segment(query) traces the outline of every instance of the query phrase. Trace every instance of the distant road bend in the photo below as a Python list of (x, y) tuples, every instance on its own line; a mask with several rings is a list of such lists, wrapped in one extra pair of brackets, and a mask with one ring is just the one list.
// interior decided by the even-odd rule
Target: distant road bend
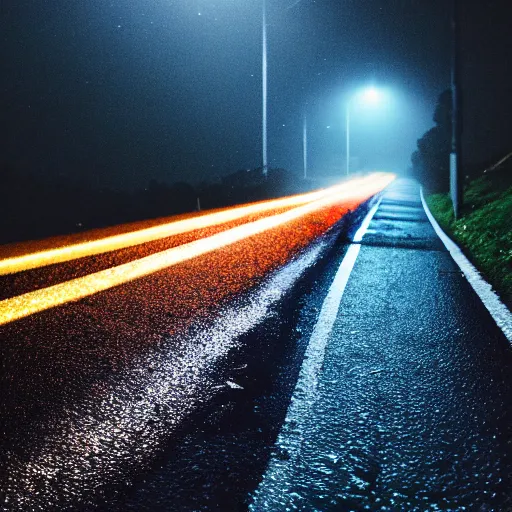
[(271, 314), (274, 306), (317, 259), (328, 244), (325, 234), (351, 211), (383, 190), (394, 180), (394, 174), (376, 173), (321, 191), (202, 214), (189, 215), (163, 224), (142, 225), (135, 231), (123, 227), (43, 241), (0, 247), (0, 350), (2, 358), (0, 440), (0, 486), (7, 510), (62, 509), (100, 502), (145, 468), (185, 418), (211, 400), (219, 386), (216, 366), (238, 347), (238, 339)]

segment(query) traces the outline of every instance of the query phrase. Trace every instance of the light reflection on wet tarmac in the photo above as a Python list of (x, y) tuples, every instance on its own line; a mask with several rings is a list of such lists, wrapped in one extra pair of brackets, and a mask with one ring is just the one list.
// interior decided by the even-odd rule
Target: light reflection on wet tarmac
[[(325, 247), (325, 243), (318, 243), (299, 258), (275, 273), (257, 292), (226, 309), (212, 326), (203, 330), (199, 328), (192, 337), (166, 342), (149, 356), (144, 356), (101, 397), (93, 393), (73, 409), (66, 411), (66, 416), (52, 435), (46, 439), (43, 447), (37, 456), (24, 459), (11, 455), (6, 469), (9, 474), (5, 503), (12, 509), (43, 510), (50, 503), (59, 508), (87, 504), (92, 505), (106, 493), (130, 480), (130, 474), (139, 470), (147, 464), (180, 422), (196, 408), (209, 401), (223, 383), (215, 382), (215, 368), (220, 360), (236, 347), (239, 337), (253, 328), (271, 313), (271, 309), (291, 287), (297, 278), (314, 262)], [(88, 412), (82, 416), (83, 408)]]
[[(367, 192), (359, 197), (320, 209), (280, 227), (249, 238), (234, 245), (182, 264), (173, 270), (166, 270), (88, 298), (1, 327), (2, 374), (1, 378), (3, 411), (0, 428), (4, 434), (0, 442), (0, 488), (5, 494), (5, 510), (57, 510), (73, 508), (94, 508), (100, 503), (112, 503), (117, 493), (139, 474), (177, 429), (184, 418), (205, 405), (227, 382), (216, 380), (216, 367), (237, 345), (238, 338), (272, 312), (272, 308), (323, 250), (322, 235), (369, 196)], [(375, 184), (372, 194), (383, 185)]]

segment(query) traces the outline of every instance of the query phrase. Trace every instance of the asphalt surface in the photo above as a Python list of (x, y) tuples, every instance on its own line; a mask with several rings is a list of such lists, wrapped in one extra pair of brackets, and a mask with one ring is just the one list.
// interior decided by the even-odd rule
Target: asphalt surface
[(416, 511), (437, 510), (512, 511), (512, 352), (509, 344), (438, 239), (422, 209), (418, 186), (412, 182), (399, 180), (388, 189), (365, 236), (326, 346), (322, 367), (315, 392), (306, 395), (302, 389), (295, 389), (292, 401), (306, 402), (299, 418), (287, 418), (277, 441), (277, 454), (272, 458), (262, 481), (253, 495), (251, 510), (399, 510)]
[[(272, 354), (274, 332), (281, 331), (278, 310), (293, 295), (298, 282), (314, 270), (333, 245), (333, 240), (349, 227), (357, 214), (353, 212), (366, 198), (358, 192), (355, 197), (320, 207), (278, 227), (245, 237), (238, 242), (77, 301), (73, 301), (0, 326), (0, 508), (7, 510), (110, 510), (142, 486), (146, 473), (166, 459), (174, 461), (173, 450), (187, 445), (182, 436), (195, 430), (209, 413), (216, 417), (231, 406), (230, 392), (240, 390), (239, 379), (246, 374), (247, 363), (237, 364), (237, 358), (257, 346), (257, 330)], [(6, 301), (28, 292), (51, 294), (50, 286), (106, 269), (192, 242), (248, 226), (255, 222), (280, 214), (271, 209), (258, 216), (248, 216), (240, 221), (103, 254), (0, 277)]]
[[(421, 208), (418, 186), (402, 180), (387, 190), (365, 236), (325, 347), (313, 395), (298, 387), (322, 306), (361, 219), (376, 198), (347, 214), (357, 203), (323, 211), (233, 246), (97, 295), (1, 327), (1, 372), (0, 505), (1, 510), (132, 510), (136, 511), (203, 510), (478, 510), (512, 510), (511, 384), (512, 354), (507, 341), (447, 253)], [(8, 282), (7, 297), (44, 285), (48, 278), (55, 282), (137, 258), (181, 243), (170, 239), (61, 266), (24, 272)], [(299, 404), (302, 416), (290, 419), (291, 404)]]

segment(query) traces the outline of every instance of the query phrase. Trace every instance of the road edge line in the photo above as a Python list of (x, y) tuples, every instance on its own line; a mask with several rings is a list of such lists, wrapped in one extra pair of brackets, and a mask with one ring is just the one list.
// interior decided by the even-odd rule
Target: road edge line
[(305, 420), (312, 403), (316, 401), (315, 396), (318, 385), (318, 374), (322, 367), (329, 338), (336, 320), (344, 293), (361, 248), (361, 241), (382, 199), (382, 191), (381, 196), (375, 205), (369, 210), (357, 232), (360, 241), (351, 242), (337, 270), (334, 278), (322, 304), (317, 320), (313, 328), (305, 353), (299, 374), (285, 418), (283, 425), (274, 444), (286, 450), (289, 456), (286, 460), (273, 456), (270, 461), (257, 488), (252, 494), (252, 500), (249, 506), (249, 511), (266, 510), (265, 503), (267, 495), (273, 494), (272, 486), (276, 484), (280, 485), (289, 482), (288, 478), (273, 476), (277, 473), (289, 472), (299, 456), (304, 439), (304, 432), (297, 427)]
[(424, 210), (432, 226), (455, 262), (463, 273), (467, 280), (507, 339), (512, 345), (512, 314), (507, 307), (492, 288), (491, 284), (484, 279), (478, 270), (463, 253), (459, 247), (442, 229), (430, 211), (423, 194), (423, 186), (420, 189), (420, 196)]
[(360, 243), (363, 237), (368, 229), (369, 225), (382, 201), (383, 197), (383, 190), (380, 194), (380, 196), (376, 202), (370, 209), (355, 234), (352, 241), (354, 243)]

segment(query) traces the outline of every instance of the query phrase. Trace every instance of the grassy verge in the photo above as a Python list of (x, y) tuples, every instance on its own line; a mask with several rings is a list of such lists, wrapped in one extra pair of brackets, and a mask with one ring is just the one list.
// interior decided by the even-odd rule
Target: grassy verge
[(427, 197), (427, 203), (432, 213), (443, 229), (463, 250), (467, 256), (491, 284), (508, 307), (512, 308), (512, 185), (509, 180), (512, 173), (495, 173), (491, 176), (484, 176), (474, 180), (467, 185), (464, 192), (464, 207), (461, 217), (456, 221), (454, 220), (451, 200), (447, 194), (434, 194)]

